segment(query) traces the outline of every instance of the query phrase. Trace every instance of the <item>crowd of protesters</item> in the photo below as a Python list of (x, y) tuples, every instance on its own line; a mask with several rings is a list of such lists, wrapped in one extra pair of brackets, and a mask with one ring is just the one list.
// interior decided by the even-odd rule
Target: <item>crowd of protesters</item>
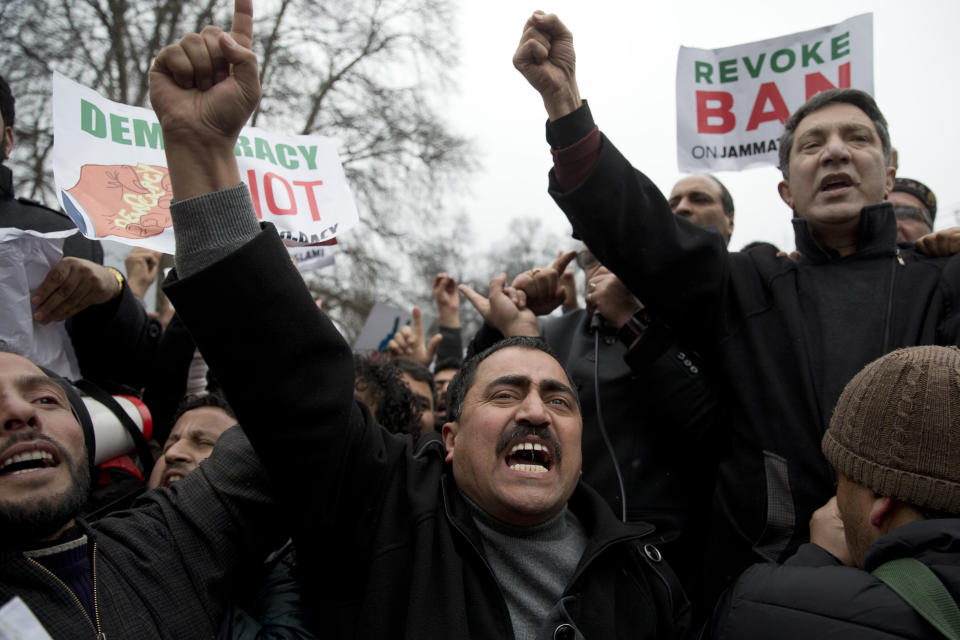
[[(33, 336), (0, 330), (0, 638), (574, 638), (960, 637), (960, 620), (960, 257), (960, 232), (932, 232), (938, 201), (923, 181), (896, 177), (890, 131), (873, 97), (852, 88), (820, 92), (792, 114), (780, 138), (780, 195), (793, 211), (797, 251), (789, 255), (761, 241), (738, 253), (727, 250), (735, 219), (734, 196), (714, 175), (686, 176), (665, 193), (628, 162), (596, 124), (577, 87), (572, 35), (556, 16), (535, 12), (526, 23), (512, 63), (543, 99), (553, 163), (548, 189), (581, 245), (552, 262), (493, 277), (482, 293), (440, 272), (431, 283), (438, 333), (429, 337), (419, 307), (382, 354), (354, 354), (309, 293), (272, 224), (259, 223), (233, 154), (237, 135), (261, 98), (250, 0), (237, 0), (232, 31), (209, 27), (161, 50), (150, 71), (150, 97), (163, 131), (174, 201), (175, 267), (162, 285), (176, 310), (156, 319), (141, 301), (159, 272), (160, 254), (133, 249), (123, 272), (103, 266), (99, 243), (73, 234), (48, 272), (25, 274), (30, 300), (4, 300), (34, 322)], [(13, 195), (11, 171), (3, 164), (14, 144), (15, 99), (0, 77), (0, 217), (4, 227), (45, 233), (72, 229), (68, 216)], [(106, 461), (97, 458), (107, 419), (89, 409), (91, 398), (130, 434), (131, 452)], [(460, 307), (465, 299), (484, 319), (475, 335), (461, 335)], [(143, 407), (138, 425), (115, 407), (118, 394)], [(583, 271), (582, 306), (573, 267)]]

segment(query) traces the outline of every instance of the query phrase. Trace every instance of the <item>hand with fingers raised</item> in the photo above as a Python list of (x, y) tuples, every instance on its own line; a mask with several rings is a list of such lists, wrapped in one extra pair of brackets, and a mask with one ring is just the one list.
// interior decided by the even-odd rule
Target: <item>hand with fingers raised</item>
[(421, 309), (414, 305), (412, 312), (413, 326), (405, 326), (396, 332), (387, 344), (387, 351), (391, 358), (406, 358), (424, 366), (429, 367), (433, 360), (442, 339), (441, 333), (434, 335), (428, 344), (424, 334)]
[(540, 336), (536, 321), (536, 317), (531, 310), (522, 305), (523, 297), (522, 292), (511, 291), (512, 287), (506, 287), (506, 274), (502, 273), (490, 281), (488, 294), (486, 298), (465, 284), (458, 285), (460, 290), (488, 323), (499, 331), (506, 337), (523, 335), (528, 336)]
[(432, 285), (432, 292), (438, 313), (438, 326), (460, 328), (459, 312), (460, 300), (456, 280), (447, 273), (438, 273), (434, 278)]
[(566, 253), (560, 253), (552, 265), (546, 268), (535, 268), (517, 275), (511, 284), (513, 288), (525, 294), (525, 304), (535, 315), (547, 315), (563, 303), (566, 295), (560, 276), (565, 273), (568, 265), (576, 256), (576, 251), (570, 251)]
[(207, 26), (199, 33), (187, 34), (176, 44), (167, 46), (159, 53), (150, 70), (150, 99), (163, 131), (165, 149), (175, 199), (180, 200), (238, 185), (240, 181), (234, 150), (237, 136), (259, 102), (261, 93), (256, 55), (252, 51), (253, 25), (252, 0), (236, 0), (232, 29), (229, 34), (214, 26)]

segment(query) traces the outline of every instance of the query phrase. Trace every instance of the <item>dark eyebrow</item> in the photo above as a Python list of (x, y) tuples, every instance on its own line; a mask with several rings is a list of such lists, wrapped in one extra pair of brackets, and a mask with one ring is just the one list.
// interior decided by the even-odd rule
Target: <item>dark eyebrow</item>
[(705, 196), (709, 198), (713, 199), (713, 196), (709, 193), (705, 191), (696, 189), (690, 191), (683, 194), (677, 194), (672, 196), (668, 199), (668, 203), (672, 203), (675, 201), (683, 200), (681, 199), (685, 196)]
[(526, 376), (517, 374), (512, 374), (499, 377), (490, 382), (484, 389), (488, 392), (498, 386), (508, 386), (518, 388), (528, 388), (531, 382), (530, 378)]
[(808, 129), (804, 131), (799, 135), (797, 137), (798, 140), (810, 137), (814, 137), (823, 136), (824, 134), (825, 127), (821, 125), (817, 125)]
[[(865, 131), (873, 134), (874, 130), (868, 124), (854, 121), (848, 121), (839, 125), (840, 130), (846, 133), (853, 131)], [(808, 137), (823, 136), (826, 129), (831, 128), (825, 125), (818, 125), (804, 131), (801, 135), (797, 136), (797, 139), (802, 139)]]
[[(532, 382), (529, 377), (522, 375), (506, 375), (497, 378), (485, 387), (488, 392), (494, 388), (500, 386), (508, 386), (517, 388), (528, 389)], [(575, 397), (574, 393), (570, 386), (558, 380), (549, 378), (540, 381), (539, 386), (542, 393), (560, 392)]]
[(572, 397), (576, 397), (570, 386), (558, 380), (552, 379), (545, 379), (540, 382), (540, 388), (542, 392), (550, 393), (551, 392), (558, 392), (566, 394)]
[(212, 430), (205, 426), (201, 426), (192, 428), (189, 433), (189, 437), (193, 439), (208, 439), (217, 440), (219, 436), (215, 434)]
[(874, 129), (870, 126), (864, 123), (852, 122), (854, 123), (848, 123), (842, 126), (841, 130), (848, 133), (851, 132), (857, 132), (861, 131), (869, 133), (874, 136)]

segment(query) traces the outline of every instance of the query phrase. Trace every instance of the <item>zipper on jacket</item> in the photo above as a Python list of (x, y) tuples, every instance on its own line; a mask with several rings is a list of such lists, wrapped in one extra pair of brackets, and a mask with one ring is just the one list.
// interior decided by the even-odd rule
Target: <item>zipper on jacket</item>
[(102, 631), (97, 584), (97, 545), (95, 541), (92, 544), (92, 564), (93, 586), (94, 611), (96, 628), (98, 632), (97, 640), (107, 640), (106, 634)]
[(895, 261), (891, 262), (890, 282), (888, 294), (888, 301), (885, 318), (883, 348), (881, 356), (889, 352), (890, 330), (895, 284), (897, 262), (901, 266), (906, 266), (900, 250), (898, 246), (895, 249)]
[(65, 589), (69, 594), (96, 635), (97, 640), (106, 640), (106, 635), (101, 629), (97, 595), (96, 566), (96, 544), (94, 541), (93, 546), (93, 559), (92, 563), (93, 569), (94, 609), (95, 610), (96, 622), (92, 621), (85, 608), (73, 590), (71, 589), (55, 574), (33, 558), (27, 557), (26, 559), (48, 575)]

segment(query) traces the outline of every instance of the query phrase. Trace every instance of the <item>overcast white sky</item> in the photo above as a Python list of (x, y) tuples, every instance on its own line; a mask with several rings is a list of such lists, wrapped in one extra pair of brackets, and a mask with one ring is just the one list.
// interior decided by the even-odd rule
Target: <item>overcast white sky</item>
[[(455, 129), (474, 140), (481, 164), (462, 200), (480, 247), (501, 239), (511, 218), (535, 215), (547, 228), (569, 236), (567, 220), (546, 193), (546, 174), (551, 162), (544, 136), (545, 113), (539, 97), (512, 66), (511, 59), (525, 22), (535, 8), (558, 14), (574, 34), (581, 95), (589, 100), (598, 125), (635, 165), (667, 192), (680, 175), (676, 163), (675, 78), (679, 45), (710, 49), (746, 43), (833, 24), (862, 13), (873, 12), (875, 95), (890, 125), (893, 144), (900, 150), (900, 175), (919, 179), (935, 190), (939, 204), (936, 228), (960, 224), (953, 211), (960, 208), (960, 186), (955, 155), (960, 148), (960, 129), (956, 122), (958, 106), (957, 67), (960, 62), (960, 3), (956, 0), (869, 1), (865, 0), (806, 0), (794, 3), (739, 0), (662, 2), (614, 0), (554, 0), (536, 5), (512, 0), (462, 1), (459, 24), (461, 66), (457, 74), (461, 92), (450, 100), (448, 113)], [(789, 211), (776, 194), (779, 172), (771, 167), (718, 174), (731, 191), (736, 203), (736, 226), (730, 245), (734, 249), (754, 240), (768, 240), (783, 249), (794, 248)]]

